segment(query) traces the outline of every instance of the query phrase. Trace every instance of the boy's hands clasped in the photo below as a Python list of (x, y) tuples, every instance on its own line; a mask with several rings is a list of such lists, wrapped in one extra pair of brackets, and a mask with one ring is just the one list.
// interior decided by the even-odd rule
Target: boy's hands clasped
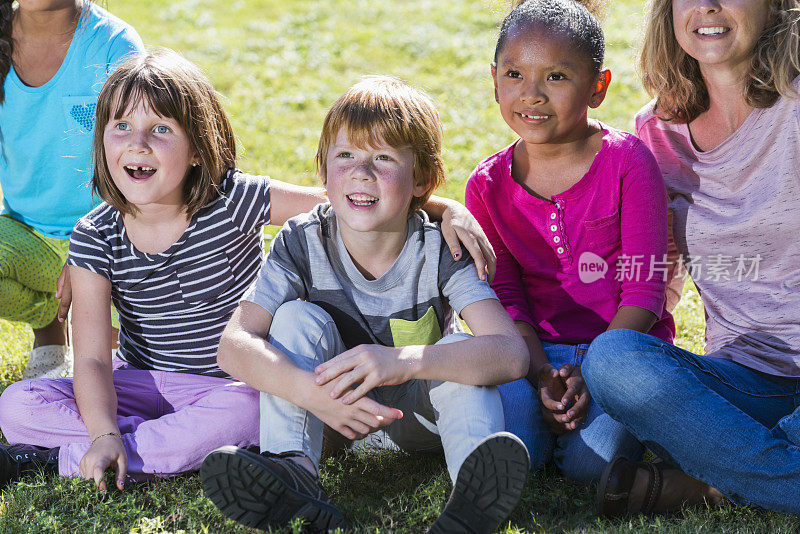
[[(307, 408), (317, 417), (330, 427), (349, 439), (360, 439), (371, 433), (380, 429), (403, 417), (402, 411), (381, 404), (367, 397), (361, 397), (345, 405), (338, 398), (333, 392), (339, 383), (330, 381), (320, 384), (315, 381), (313, 387), (308, 388), (308, 397)], [(353, 388), (345, 388), (342, 392), (351, 392)]]
[(349, 439), (361, 439), (368, 434), (388, 425), (403, 417), (402, 411), (381, 404), (365, 396), (372, 389), (379, 386), (400, 384), (412, 379), (410, 359), (402, 357), (402, 349), (371, 344), (366, 344), (352, 348), (316, 367), (310, 402), (315, 407), (310, 410), (329, 426)]
[(558, 370), (550, 364), (542, 366), (538, 374), (538, 396), (541, 410), (544, 419), (554, 434), (562, 434), (576, 429), (587, 416), (591, 396), (581, 374), (580, 366), (574, 366), (565, 362)]
[(336, 380), (330, 394), (332, 398), (340, 398), (343, 394), (342, 403), (347, 404), (355, 403), (375, 387), (402, 384), (413, 378), (412, 367), (412, 359), (404, 356), (403, 348), (390, 347), (374, 344), (363, 344), (348, 350), (320, 365), (315, 370), (317, 376), (314, 382), (318, 385), (324, 385)]

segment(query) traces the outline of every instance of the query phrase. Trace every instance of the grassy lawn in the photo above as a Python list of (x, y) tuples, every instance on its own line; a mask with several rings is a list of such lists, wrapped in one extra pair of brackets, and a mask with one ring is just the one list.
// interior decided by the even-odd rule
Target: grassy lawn
[[(108, 9), (135, 26), (147, 44), (173, 47), (206, 69), (225, 101), (242, 148), (241, 169), (303, 184), (314, 184), (313, 157), (325, 109), (363, 74), (393, 74), (428, 91), (439, 106), (445, 129), (445, 160), (450, 181), (438, 193), (463, 200), (464, 182), (475, 164), (513, 140), (494, 103), (489, 68), (496, 28), (508, 8), (509, 0), (324, 0), (108, 0)], [(225, 519), (202, 494), (197, 476), (186, 476), (106, 493), (95, 491), (87, 482), (43, 477), (13, 485), (0, 494), (0, 532), (251, 532)], [(451, 489), (441, 456), (410, 456), (386, 452), (325, 459), (322, 469), (323, 484), (359, 532), (422, 532), (435, 520)], [(565, 481), (551, 470), (530, 479), (521, 503), (503, 532), (798, 532), (800, 525), (790, 516), (729, 507), (687, 510), (667, 517), (606, 521), (592, 517), (594, 490)], [(604, 22), (608, 44), (607, 64), (615, 76), (608, 97), (594, 116), (612, 125), (630, 130), (635, 111), (647, 102), (634, 73), (634, 51), (642, 17), (640, 0), (615, 0)], [(0, 321), (0, 389), (19, 379), (33, 338), (26, 326)], [(703, 309), (696, 291), (688, 287), (677, 314), (678, 344), (693, 351), (702, 351)]]

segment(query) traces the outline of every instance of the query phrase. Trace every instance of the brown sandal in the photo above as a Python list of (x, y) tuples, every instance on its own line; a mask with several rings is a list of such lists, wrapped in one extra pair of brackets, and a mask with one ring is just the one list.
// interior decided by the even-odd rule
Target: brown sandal
[[(605, 470), (598, 486), (597, 497), (597, 514), (606, 517), (618, 517), (640, 513), (648, 514), (652, 511), (660, 496), (663, 484), (663, 478), (661, 462), (634, 462), (622, 457), (617, 457), (609, 463)], [(643, 469), (648, 472), (649, 476), (644, 497), (641, 501), (640, 507), (631, 509), (630, 501), (631, 493), (638, 469)]]

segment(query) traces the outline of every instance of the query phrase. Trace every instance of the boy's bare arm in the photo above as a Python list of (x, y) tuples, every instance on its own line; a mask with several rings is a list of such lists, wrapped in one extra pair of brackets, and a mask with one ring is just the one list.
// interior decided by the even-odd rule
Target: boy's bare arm
[(218, 366), (228, 374), (245, 382), (253, 388), (273, 394), (299, 405), (297, 386), (302, 382), (303, 372), (287, 357), (268, 343), (267, 338), (272, 321), (272, 315), (258, 305), (248, 302), (242, 302), (234, 312), (221, 337), (217, 357)]
[(330, 387), (320, 387), (314, 383), (314, 374), (298, 368), (291, 359), (266, 340), (273, 316), (255, 303), (242, 302), (234, 313), (223, 333), (218, 352), (218, 363), (223, 370), (254, 388), (280, 397), (311, 412), (331, 427), (350, 439), (357, 439), (402, 417), (402, 412), (382, 405), (368, 398), (345, 408), (330, 396)]
[[(462, 317), (473, 332), (474, 337), (460, 342), (436, 345), (420, 345), (395, 348), (376, 345), (362, 345), (346, 352), (318, 367), (317, 384), (336, 383), (331, 394), (342, 399), (345, 404), (355, 402), (374, 387), (404, 383), (411, 379), (430, 379), (477, 385), (491, 385), (503, 383), (526, 376), (529, 364), (529, 354), (524, 341), (497, 299), (485, 299), (466, 306), (462, 311)], [(352, 392), (347, 392), (358, 384)]]

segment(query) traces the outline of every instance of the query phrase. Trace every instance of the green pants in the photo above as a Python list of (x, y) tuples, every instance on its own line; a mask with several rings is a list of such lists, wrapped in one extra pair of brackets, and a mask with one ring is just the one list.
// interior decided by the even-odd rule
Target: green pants
[(51, 323), (56, 316), (59, 303), (55, 296), (56, 282), (68, 255), (69, 239), (58, 239), (44, 236), (27, 225), (6, 215), (0, 215), (0, 317), (7, 320), (27, 323), (34, 329), (40, 329)]

